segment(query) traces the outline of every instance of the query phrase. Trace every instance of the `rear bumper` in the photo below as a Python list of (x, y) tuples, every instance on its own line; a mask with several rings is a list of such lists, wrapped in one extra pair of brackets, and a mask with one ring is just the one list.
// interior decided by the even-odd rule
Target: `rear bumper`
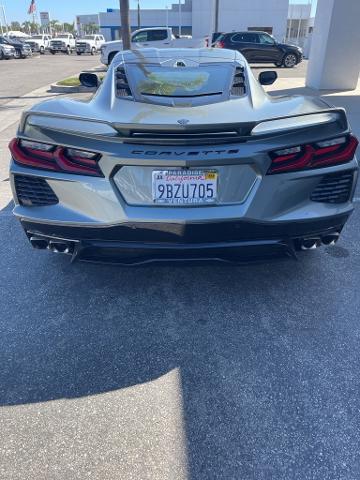
[(241, 263), (281, 256), (295, 256), (295, 252), (304, 238), (318, 238), (320, 242), (324, 236), (334, 233), (340, 233), (350, 213), (309, 221), (270, 223), (263, 223), (240, 220), (219, 222), (193, 223), (148, 223), (128, 222), (120, 225), (104, 227), (83, 227), (43, 224), (20, 220), (29, 239), (36, 238), (44, 240), (41, 248), (46, 248), (53, 243), (64, 241), (68, 246), (67, 253), (71, 253), (74, 259), (132, 265), (157, 261), (212, 260), (235, 263)]

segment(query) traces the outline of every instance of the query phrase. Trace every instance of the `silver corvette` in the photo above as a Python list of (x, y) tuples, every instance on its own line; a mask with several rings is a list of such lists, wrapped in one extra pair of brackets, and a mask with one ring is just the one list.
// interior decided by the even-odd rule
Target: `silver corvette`
[[(333, 108), (322, 100), (299, 96), (270, 98), (260, 84), (271, 84), (276, 78), (276, 72), (264, 72), (256, 79), (243, 56), (237, 52), (223, 49), (146, 49), (118, 53), (103, 82), (90, 102), (61, 99), (46, 101), (35, 106), (23, 115), (16, 138), (9, 143), (12, 156), (10, 173), (15, 205), (14, 211), (33, 247), (69, 254), (73, 260), (100, 261), (131, 265), (153, 261), (216, 260), (227, 262), (245, 262), (260, 258), (283, 256), (295, 257), (297, 251), (335, 243), (353, 209), (352, 199), (357, 178), (358, 166), (355, 153), (358, 142), (351, 132), (343, 109)], [(95, 74), (81, 74), (83, 84), (97, 86), (98, 80)]]

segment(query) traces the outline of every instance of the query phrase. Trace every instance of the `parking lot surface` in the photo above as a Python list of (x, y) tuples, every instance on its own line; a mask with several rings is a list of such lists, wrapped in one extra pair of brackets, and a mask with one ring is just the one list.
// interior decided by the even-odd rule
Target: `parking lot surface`
[[(337, 246), (302, 253), (298, 261), (288, 260), (238, 267), (211, 265), (156, 266), (125, 268), (80, 263), (70, 264), (68, 258), (31, 249), (17, 221), (11, 214), (11, 201), (5, 203), (0, 215), (0, 479), (96, 479), (207, 480), (211, 479), (258, 480), (354, 480), (360, 479), (360, 386), (359, 323), (360, 219), (358, 190), (356, 208)], [(12, 127), (1, 132), (2, 138), (11, 134)], [(339, 99), (355, 105), (359, 100)]]
[(3, 105), (12, 99), (20, 97), (40, 87), (57, 81), (72, 75), (78, 74), (79, 71), (94, 67), (100, 64), (99, 56), (81, 55), (83, 56), (58, 54), (54, 55), (47, 54), (35, 56), (31, 58), (20, 60), (15, 60), (1, 61), (0, 80), (0, 105)]

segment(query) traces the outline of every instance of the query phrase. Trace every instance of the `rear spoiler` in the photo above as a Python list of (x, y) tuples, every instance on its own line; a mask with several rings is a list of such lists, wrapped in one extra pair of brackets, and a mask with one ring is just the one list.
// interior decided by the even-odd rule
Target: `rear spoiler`
[[(212, 124), (188, 124), (184, 125), (176, 124), (172, 125), (164, 124), (122, 124), (91, 118), (85, 119), (79, 116), (44, 112), (25, 112), (22, 116), (18, 132), (20, 136), (27, 133), (28, 127), (39, 128), (43, 130), (64, 132), (74, 135), (115, 140), (132, 143), (158, 143), (155, 137), (161, 137), (161, 141), (170, 144), (176, 136), (180, 140), (182, 135), (184, 139), (183, 144), (198, 144), (204, 134), (208, 143), (227, 143), (251, 140), (276, 136), (297, 131), (303, 131), (309, 128), (323, 127), (327, 124), (333, 126), (340, 134), (350, 130), (344, 108), (331, 108), (312, 112), (264, 119), (257, 122), (246, 122), (216, 125)], [(214, 139), (210, 141), (213, 133)]]

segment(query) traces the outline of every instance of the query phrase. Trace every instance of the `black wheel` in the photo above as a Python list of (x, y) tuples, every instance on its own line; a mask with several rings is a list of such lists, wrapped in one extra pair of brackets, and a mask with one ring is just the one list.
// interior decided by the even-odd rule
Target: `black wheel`
[(16, 48), (14, 58), (18, 59), (21, 58), (21, 50), (17, 49)]
[(113, 52), (109, 54), (108, 60), (108, 64), (109, 66), (112, 62), (114, 58), (118, 52)]
[(297, 58), (296, 54), (292, 53), (289, 53), (285, 55), (283, 61), (283, 65), (287, 68), (293, 68), (297, 63)]
[(94, 47), (92, 47), (91, 51), (91, 55), (94, 56), (96, 52), (96, 48)]
[(67, 46), (65, 54), (66, 53), (68, 55), (72, 54), (71, 53), (71, 49), (70, 46)]
[(45, 50), (43, 46), (40, 46), (40, 50), (38, 51), (40, 51), (40, 55), (41, 55), (45, 54)]
[(0, 60), (3, 60), (4, 58), (4, 54), (2, 50), (0, 50)]
[(52, 50), (50, 50), (50, 53), (53, 55), (57, 54), (56, 53), (56, 51)]
[(75, 52), (78, 53), (76, 54), (80, 56), (82, 53), (83, 52), (77, 52), (79, 51)]

